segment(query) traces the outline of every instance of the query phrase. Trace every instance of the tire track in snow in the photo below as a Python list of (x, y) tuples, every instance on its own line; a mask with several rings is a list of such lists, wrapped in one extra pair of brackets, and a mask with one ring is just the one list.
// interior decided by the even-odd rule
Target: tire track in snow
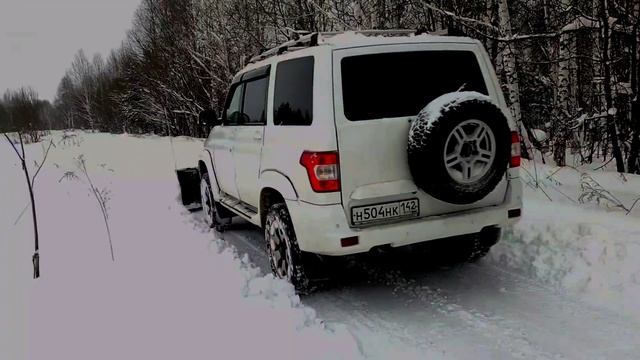
[[(481, 334), (501, 349), (518, 358), (557, 359), (561, 358), (536, 349), (527, 339), (526, 330), (507, 327), (498, 327), (494, 322), (501, 319), (493, 319), (477, 311), (464, 309), (461, 305), (449, 302), (446, 297), (427, 287), (415, 286), (415, 281), (407, 278), (399, 271), (385, 272), (377, 268), (370, 268), (366, 270), (372, 282), (385, 284), (397, 296), (405, 295), (404, 303), (417, 301), (435, 308), (441, 315), (461, 321), (467, 329), (473, 329)], [(396, 343), (394, 347), (398, 347), (398, 342), (422, 351), (432, 351), (429, 347), (435, 344), (424, 341), (418, 341), (415, 336), (407, 334), (407, 327), (400, 325), (396, 322), (386, 320), (364, 308), (344, 315), (349, 317), (353, 322), (352, 324), (370, 332), (380, 332), (375, 329), (385, 329), (384, 333), (396, 339)], [(262, 263), (259, 267), (267, 274), (268, 270), (268, 259), (263, 249), (259, 248), (255, 242), (260, 240), (261, 235), (258, 230), (241, 224), (235, 226), (241, 229), (232, 229), (228, 232), (216, 235), (234, 244), (241, 252), (248, 252), (252, 261)], [(315, 296), (320, 296), (334, 303), (340, 302), (344, 307), (353, 302), (353, 298), (348, 299), (330, 290), (306, 299), (308, 303)]]
[[(368, 268), (368, 273), (375, 279), (389, 287), (396, 296), (403, 297), (405, 302), (419, 302), (422, 307), (429, 307), (445, 317), (464, 324), (465, 331), (473, 330), (487, 341), (493, 343), (498, 348), (507, 352), (515, 358), (523, 359), (527, 358), (544, 359), (563, 359), (562, 355), (550, 353), (540, 349), (529, 341), (527, 332), (524, 328), (517, 326), (509, 326), (503, 318), (487, 315), (472, 308), (468, 309), (461, 305), (454, 302), (441, 292), (428, 286), (422, 285), (415, 279), (405, 276), (400, 270), (385, 271), (379, 268)], [(379, 317), (379, 322), (386, 323), (386, 329), (392, 329), (399, 326), (395, 323), (386, 321)], [(473, 264), (466, 264), (463, 266), (473, 266)]]
[[(401, 352), (403, 358), (424, 358), (426, 353), (431, 358), (523, 358), (546, 359), (585, 358), (633, 358), (630, 354), (637, 354), (640, 338), (634, 334), (638, 330), (622, 320), (585, 309), (582, 303), (546, 287), (533, 280), (505, 269), (489, 260), (480, 263), (413, 271), (399, 270), (402, 266), (355, 262), (355, 270), (364, 274), (360, 279), (338, 282), (328, 289), (302, 298), (303, 303), (312, 306), (327, 323), (345, 323), (361, 344), (361, 348), (370, 358), (385, 358)], [(240, 223), (220, 236), (237, 248), (240, 253), (248, 253), (253, 263), (265, 273), (270, 271), (266, 254), (262, 246), (262, 235), (259, 229)], [(198, 212), (189, 215), (199, 228), (203, 226)], [(613, 331), (619, 337), (613, 341), (607, 341)], [(582, 316), (587, 321), (582, 326)], [(347, 272), (354, 269), (340, 270)]]

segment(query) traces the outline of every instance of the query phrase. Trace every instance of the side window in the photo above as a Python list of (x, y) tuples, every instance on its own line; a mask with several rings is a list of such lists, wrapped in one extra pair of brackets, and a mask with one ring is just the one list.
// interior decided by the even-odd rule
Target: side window
[(274, 102), (274, 125), (309, 125), (312, 123), (313, 109), (313, 91), (314, 57), (304, 57), (280, 62), (277, 66), (275, 85)]
[[(230, 91), (224, 115), (224, 125), (237, 125), (238, 121), (241, 116), (242, 98), (244, 86), (243, 84), (238, 84), (237, 86), (233, 87)], [(231, 91), (234, 93), (231, 95)]]
[(268, 83), (268, 77), (263, 77), (258, 79), (252, 80), (245, 84), (244, 99), (243, 109), (242, 111), (245, 116), (242, 117), (241, 121), (245, 121), (250, 124), (266, 124), (266, 107)]

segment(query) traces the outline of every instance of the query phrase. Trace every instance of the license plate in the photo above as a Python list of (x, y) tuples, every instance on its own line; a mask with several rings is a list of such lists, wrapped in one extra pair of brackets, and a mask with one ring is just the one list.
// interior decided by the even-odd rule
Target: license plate
[(364, 225), (377, 222), (413, 217), (417, 217), (419, 214), (419, 203), (418, 199), (412, 199), (408, 200), (364, 206), (351, 208), (352, 222), (353, 225)]

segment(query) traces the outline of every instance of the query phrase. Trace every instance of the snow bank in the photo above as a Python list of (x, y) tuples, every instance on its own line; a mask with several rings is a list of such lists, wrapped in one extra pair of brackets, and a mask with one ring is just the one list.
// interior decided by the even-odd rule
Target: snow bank
[[(625, 175), (624, 179), (615, 173), (601, 172), (584, 172), (568, 168), (559, 169), (537, 164), (535, 171), (531, 163), (527, 163), (522, 173), (525, 187), (524, 217), (514, 228), (507, 231), (504, 238), (490, 253), (490, 259), (498, 264), (555, 287), (567, 290), (590, 302), (640, 319), (640, 267), (637, 262), (640, 257), (640, 211), (634, 211), (628, 215), (621, 209), (606, 202), (581, 204), (578, 200), (583, 190), (580, 185), (581, 173), (596, 179), (600, 185), (630, 206), (631, 202), (640, 195), (640, 176)], [(538, 173), (538, 188), (535, 187), (534, 174)]]
[[(28, 201), (22, 174), (11, 149), (4, 142), (0, 147), (0, 168), (9, 170), (0, 179), (3, 194), (0, 218), (0, 294), (11, 294), (0, 302), (0, 358), (63, 359), (213, 359), (217, 358), (350, 359), (361, 357), (358, 345), (346, 328), (338, 323), (326, 323), (317, 318), (314, 310), (302, 304), (289, 284), (270, 275), (262, 277), (246, 258), (240, 258), (233, 249), (197, 224), (178, 202), (178, 189), (173, 170), (174, 158), (167, 138), (140, 138), (124, 135), (90, 134), (78, 133), (77, 141), (59, 142), (61, 134), (53, 135), (57, 145), (36, 183), (37, 201), (41, 235), (41, 279), (32, 281), (30, 260), (32, 252), (31, 219), (28, 212), (19, 219), (19, 214)], [(116, 262), (111, 261), (103, 219), (85, 180), (73, 162), (82, 153), (96, 187), (105, 191)], [(175, 139), (175, 163), (187, 166), (201, 146), (201, 140)], [(40, 155), (39, 144), (26, 147), (31, 160)], [(74, 171), (78, 178), (61, 179), (66, 171)]]

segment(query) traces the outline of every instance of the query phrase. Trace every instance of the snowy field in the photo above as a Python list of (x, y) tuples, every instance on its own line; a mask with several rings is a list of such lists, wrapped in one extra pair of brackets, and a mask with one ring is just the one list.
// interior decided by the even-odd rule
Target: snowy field
[[(355, 257), (343, 270), (344, 276), (326, 290), (300, 299), (288, 284), (270, 276), (260, 230), (238, 221), (223, 237), (203, 227), (200, 212), (190, 213), (181, 206), (173, 165), (190, 166), (202, 144), (200, 140), (175, 138), (173, 154), (168, 137), (77, 133), (63, 142), (60, 131), (52, 135), (55, 145), (35, 185), (40, 231), (41, 279), (32, 280), (33, 235), (27, 191), (18, 160), (6, 140), (0, 146), (0, 359), (302, 359), (636, 359), (640, 350), (640, 206), (631, 207), (640, 194), (640, 177), (606, 172), (524, 163), (525, 201), (524, 217), (486, 257), (477, 264), (429, 264), (423, 259), (406, 261), (404, 255)], [(82, 155), (93, 183), (106, 197), (115, 258), (112, 262), (104, 220), (87, 181), (76, 164)], [(42, 156), (42, 143), (25, 146), (30, 166)]]
[[(286, 282), (258, 275), (259, 271), (228, 247), (193, 222), (179, 202), (169, 138), (149, 138), (79, 133), (77, 141), (58, 144), (60, 136), (53, 136), (56, 144), (36, 184), (41, 237), (41, 279), (32, 281), (31, 258), (33, 244), (29, 211), (14, 224), (28, 200), (24, 178), (14, 153), (5, 141), (0, 154), (2, 201), (0, 221), (0, 291), (2, 295), (0, 351), (0, 359), (149, 359), (263, 358), (270, 353), (289, 358), (351, 359), (359, 356), (358, 345), (345, 328), (337, 324), (323, 323), (311, 308), (303, 305)], [(104, 223), (99, 208), (74, 160), (82, 154), (86, 160), (89, 173), (96, 187), (106, 190), (109, 198), (107, 204), (115, 258), (112, 262)], [(176, 152), (190, 160), (202, 145), (199, 140), (175, 139)], [(28, 158), (41, 157), (41, 145), (27, 146)], [(80, 179), (60, 180), (67, 171), (74, 171)]]

